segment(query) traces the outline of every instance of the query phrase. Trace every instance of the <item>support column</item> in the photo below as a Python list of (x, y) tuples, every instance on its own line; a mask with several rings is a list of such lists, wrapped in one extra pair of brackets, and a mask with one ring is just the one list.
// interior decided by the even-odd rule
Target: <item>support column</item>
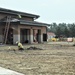
[(18, 42), (22, 42), (20, 40), (20, 28), (18, 28)]
[(29, 42), (29, 28), (27, 31), (27, 39)]
[(20, 42), (20, 27), (19, 29), (16, 25), (13, 30), (13, 44), (16, 44), (16, 41)]
[(38, 30), (38, 43), (42, 43), (43, 42), (43, 38), (42, 31), (40, 30)]
[(30, 38), (29, 43), (33, 43), (33, 29), (30, 29), (30, 36), (29, 40)]

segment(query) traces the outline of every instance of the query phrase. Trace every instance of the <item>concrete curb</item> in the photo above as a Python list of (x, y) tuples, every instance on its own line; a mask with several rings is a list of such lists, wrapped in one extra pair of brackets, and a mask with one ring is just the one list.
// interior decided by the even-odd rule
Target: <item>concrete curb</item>
[(0, 67), (0, 75), (23, 75), (25, 74), (20, 73), (7, 69)]

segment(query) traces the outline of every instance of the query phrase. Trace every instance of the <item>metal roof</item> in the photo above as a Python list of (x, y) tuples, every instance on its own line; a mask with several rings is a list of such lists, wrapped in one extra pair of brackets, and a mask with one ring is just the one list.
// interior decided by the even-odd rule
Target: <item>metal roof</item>
[(13, 10), (2, 8), (0, 8), (0, 13), (10, 14), (15, 15), (20, 15), (24, 16), (31, 17), (36, 19), (40, 17), (41, 16), (33, 14), (22, 12)]
[(20, 20), (20, 22), (19, 20), (20, 24), (30, 25), (39, 26), (49, 26), (50, 24), (43, 23), (34, 21), (32, 21)]
[[(50, 26), (50, 24), (40, 22), (34, 21), (21, 20), (17, 19), (11, 19), (10, 22), (12, 23), (16, 23), (26, 25), (39, 26)], [(8, 20), (4, 20), (0, 21), (0, 23), (6, 23), (7, 21)]]

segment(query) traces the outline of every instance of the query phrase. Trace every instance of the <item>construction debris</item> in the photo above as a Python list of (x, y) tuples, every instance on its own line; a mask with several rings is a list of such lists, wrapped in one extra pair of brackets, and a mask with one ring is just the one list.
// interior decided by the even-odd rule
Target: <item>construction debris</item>
[(25, 50), (43, 50), (43, 49), (35, 47), (30, 47)]

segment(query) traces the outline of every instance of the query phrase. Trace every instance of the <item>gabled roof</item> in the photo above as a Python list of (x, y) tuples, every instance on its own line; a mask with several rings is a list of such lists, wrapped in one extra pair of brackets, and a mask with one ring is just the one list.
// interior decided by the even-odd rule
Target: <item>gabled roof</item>
[(40, 17), (41, 16), (33, 14), (22, 12), (13, 10), (2, 8), (0, 8), (0, 13), (9, 14), (16, 15), (20, 15), (28, 17), (31, 17), (36, 19)]

